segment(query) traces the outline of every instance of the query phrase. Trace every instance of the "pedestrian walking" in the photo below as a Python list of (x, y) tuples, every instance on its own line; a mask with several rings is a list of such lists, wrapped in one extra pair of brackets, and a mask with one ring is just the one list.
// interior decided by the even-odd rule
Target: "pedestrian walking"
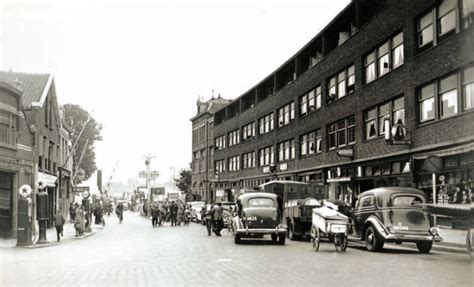
[(220, 202), (218, 202), (216, 207), (215, 205), (213, 208), (213, 212), (212, 210), (214, 222), (215, 223), (214, 230), (213, 230), (217, 237), (222, 235), (220, 233), (223, 228), (224, 224), (223, 219), (223, 209)]
[(85, 228), (85, 215), (83, 206), (80, 206), (76, 209), (75, 224), (74, 226), (76, 230), (76, 237), (82, 236), (84, 234)]
[(78, 206), (78, 204), (77, 203), (71, 202), (69, 209), (70, 218), (70, 222), (73, 223), (75, 222), (76, 210)]
[(96, 206), (94, 210), (95, 222), (95, 224), (102, 224), (103, 222), (103, 218), (102, 220), (103, 214), (102, 202), (99, 202)]
[(152, 222), (152, 226), (155, 227), (156, 227), (158, 223), (159, 211), (159, 207), (157, 203), (156, 202), (152, 204), (151, 208)]
[(184, 213), (184, 205), (180, 200), (177, 205), (178, 205), (177, 214), (177, 224), (179, 227), (183, 219)]
[(66, 221), (66, 219), (60, 208), (56, 213), (54, 219), (55, 217), (55, 226), (57, 234), (57, 241), (59, 242), (61, 237), (63, 236), (63, 227)]
[(170, 207), (170, 212), (171, 226), (176, 226), (177, 220), (178, 204), (177, 206), (176, 202), (172, 201)]
[(206, 221), (206, 225), (208, 236), (211, 236), (211, 234), (213, 227), (213, 217), (212, 210), (213, 212), (212, 206), (211, 204), (207, 204), (202, 208), (203, 210), (203, 217), (204, 217)]

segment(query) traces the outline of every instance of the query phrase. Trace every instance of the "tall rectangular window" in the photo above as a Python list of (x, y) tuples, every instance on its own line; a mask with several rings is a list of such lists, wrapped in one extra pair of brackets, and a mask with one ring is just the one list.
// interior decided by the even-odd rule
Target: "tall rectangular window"
[(462, 81), (463, 101), (463, 110), (467, 110), (473, 108), (474, 106), (474, 66), (471, 66), (471, 67), (464, 69), (462, 76)]
[(418, 46), (420, 47), (424, 47), (428, 45), (432, 45), (434, 37), (433, 15), (433, 14), (434, 13), (430, 12), (419, 19), (418, 24)]
[(353, 115), (345, 119), (340, 120), (335, 123), (328, 125), (328, 145), (329, 149), (333, 149), (337, 147), (341, 147), (347, 145), (355, 143), (355, 116)]
[(457, 19), (456, 12), (457, 0), (444, 0), (438, 7), (437, 16), (437, 20), (438, 36), (442, 36), (447, 34), (450, 32), (455, 31)]
[(215, 138), (215, 147), (217, 150), (224, 149), (226, 146), (226, 136), (224, 135), (220, 136), (219, 136)]
[(228, 145), (229, 147), (237, 144), (240, 142), (239, 129), (232, 131), (228, 133)]
[(429, 84), (421, 89), (419, 96), (420, 122), (424, 122), (435, 119), (435, 85), (433, 84)]
[(330, 78), (328, 82), (328, 100), (330, 101), (335, 100), (341, 98), (354, 91), (355, 83), (355, 70), (354, 65), (351, 65), (338, 73), (338, 74)]
[(273, 113), (272, 113), (263, 117), (258, 120), (259, 126), (259, 134), (264, 134), (268, 133), (274, 129), (274, 124)]
[(368, 54), (365, 58), (365, 83), (369, 83), (378, 78), (386, 74), (390, 71), (400, 66), (404, 63), (404, 56), (403, 33), (401, 32), (396, 35), (390, 39)]
[(443, 118), (451, 116), (458, 113), (458, 107), (457, 74), (454, 74), (440, 80), (439, 85), (440, 109), (440, 117)]
[(259, 150), (259, 162), (260, 166), (266, 166), (272, 164), (274, 164), (274, 148), (273, 146), (269, 146), (265, 148)]
[(380, 136), (384, 135), (385, 131), (385, 127), (384, 122), (385, 119), (390, 119), (393, 124), (400, 123), (404, 124), (405, 120), (404, 97), (399, 97), (395, 99), (382, 104), (375, 107), (371, 108), (364, 112), (365, 126), (365, 139), (371, 139)]
[(321, 151), (321, 138), (319, 132), (319, 130), (302, 135), (300, 138), (300, 155), (302, 156), (311, 155), (317, 153)]
[(245, 169), (254, 168), (255, 166), (255, 152), (250, 152), (242, 155), (242, 168)]
[(246, 140), (251, 138), (255, 136), (255, 122), (250, 123), (242, 127), (242, 140)]
[(292, 139), (287, 141), (279, 143), (278, 146), (278, 161), (280, 162), (288, 160), (294, 159), (295, 155), (295, 141), (296, 140)]
[(278, 127), (281, 127), (286, 125), (293, 121), (295, 117), (295, 105), (294, 101), (290, 103), (279, 109), (278, 110)]

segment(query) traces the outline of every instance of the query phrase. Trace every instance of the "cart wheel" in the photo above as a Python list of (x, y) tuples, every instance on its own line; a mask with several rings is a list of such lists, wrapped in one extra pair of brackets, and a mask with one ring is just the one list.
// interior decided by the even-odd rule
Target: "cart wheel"
[(315, 234), (314, 235), (312, 239), (313, 243), (313, 249), (317, 252), (319, 249), (320, 242), (320, 238), (319, 229), (314, 227), (315, 226), (313, 226)]
[(347, 249), (348, 245), (348, 238), (347, 234), (344, 234), (341, 239), (342, 240), (341, 245), (341, 250), (344, 251)]

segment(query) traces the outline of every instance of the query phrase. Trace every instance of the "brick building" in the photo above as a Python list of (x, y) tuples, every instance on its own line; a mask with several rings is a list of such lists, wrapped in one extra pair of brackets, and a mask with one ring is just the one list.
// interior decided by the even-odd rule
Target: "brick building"
[[(49, 196), (49, 214), (48, 227), (54, 227), (53, 217), (56, 211), (63, 206), (63, 212), (67, 212), (67, 208), (70, 198), (68, 198), (71, 186), (69, 182), (69, 177), (70, 165), (63, 166), (62, 160), (69, 152), (68, 148), (69, 136), (67, 131), (61, 123), (55, 87), (54, 78), (52, 74), (40, 74), (24, 73), (0, 71), (0, 81), (16, 88), (22, 91), (22, 100), (21, 107), (26, 119), (27, 126), (31, 131), (33, 138), (30, 144), (28, 144), (28, 149), (32, 149), (30, 161), (35, 163), (38, 167), (33, 172), (34, 182), (29, 183), (33, 187), (38, 186), (43, 187)], [(25, 134), (25, 130), (19, 134)]]
[(219, 94), (218, 98), (213, 97), (204, 103), (199, 98), (196, 104), (197, 106), (197, 114), (191, 119), (193, 132), (192, 135), (192, 161), (191, 165), (192, 173), (192, 185), (191, 192), (194, 200), (212, 200), (212, 198), (214, 187), (213, 183), (214, 175), (213, 167), (214, 141), (213, 131), (214, 121), (214, 112), (228, 104), (230, 100), (222, 99)]
[(474, 179), (473, 130), (474, 108), (474, 46), (473, 27), (474, 9), (472, 1), (397, 0), (375, 1), (360, 1), (354, 0), (305, 46), (266, 78), (216, 113), (214, 117), (215, 172), (217, 176), (216, 188), (217, 192), (235, 195), (242, 191), (255, 189), (259, 185), (274, 178), (315, 182), (327, 187), (331, 198), (349, 201), (357, 194), (373, 187), (398, 185), (419, 187), (431, 196), (431, 172), (425, 169), (425, 159), (433, 155), (441, 159), (442, 166), (436, 175), (444, 175), (446, 187), (450, 189)]
[(18, 221), (18, 206), (19, 188), (26, 184), (32, 186), (33, 181), (34, 167), (32, 148), (32, 134), (29, 129), (22, 106), (22, 99), (23, 95), (22, 91), (12, 85), (0, 81), (0, 236), (5, 237), (16, 237)]

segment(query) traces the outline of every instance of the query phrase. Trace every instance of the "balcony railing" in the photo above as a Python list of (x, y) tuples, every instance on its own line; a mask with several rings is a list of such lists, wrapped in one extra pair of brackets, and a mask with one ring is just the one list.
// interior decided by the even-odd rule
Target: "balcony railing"
[(17, 131), (10, 129), (9, 128), (0, 126), (0, 143), (6, 144), (8, 145), (15, 146), (17, 142)]

